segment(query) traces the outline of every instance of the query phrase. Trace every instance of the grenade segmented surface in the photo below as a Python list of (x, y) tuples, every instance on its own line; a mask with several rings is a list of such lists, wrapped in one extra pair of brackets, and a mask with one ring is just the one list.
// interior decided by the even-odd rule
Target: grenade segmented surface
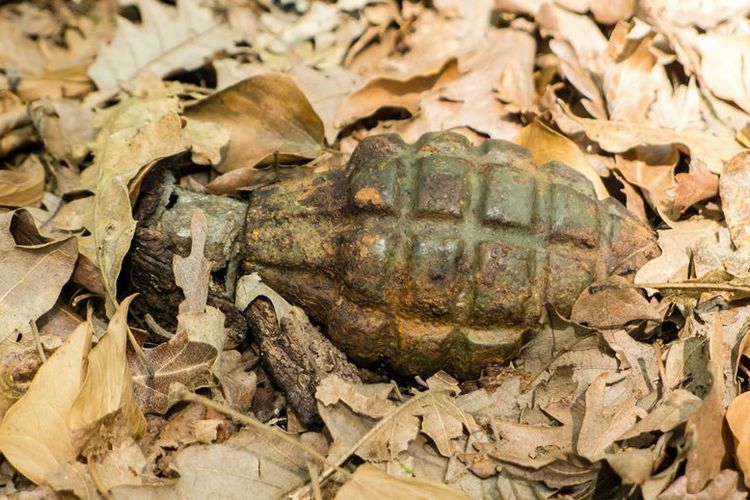
[(288, 300), (303, 307), (310, 317), (326, 326), (329, 337), (354, 360), (366, 364), (383, 360), (400, 373), (425, 375), (444, 368), (463, 378), (476, 376), (487, 363), (507, 361), (545, 321), (547, 304), (566, 315), (580, 292), (597, 278), (631, 272), (658, 252), (653, 232), (614, 200), (598, 201), (588, 179), (557, 161), (537, 166), (526, 149), (504, 141), (489, 140), (477, 148), (462, 136), (450, 133), (425, 134), (415, 145), (407, 145), (396, 135), (375, 136), (360, 142), (345, 170), (257, 190), (253, 195), (247, 217), (246, 272), (257, 271), (266, 282)]

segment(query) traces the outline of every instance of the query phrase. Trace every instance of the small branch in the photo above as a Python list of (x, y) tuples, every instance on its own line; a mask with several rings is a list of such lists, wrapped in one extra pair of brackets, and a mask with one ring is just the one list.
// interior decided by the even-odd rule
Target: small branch
[(671, 289), (676, 290), (689, 290), (722, 291), (735, 292), (750, 293), (750, 286), (735, 285), (726, 283), (714, 283), (692, 282), (677, 282), (675, 283), (643, 283), (635, 285), (627, 285), (632, 288), (649, 288), (659, 290), (667, 290)]
[(310, 446), (293, 438), (277, 428), (268, 426), (255, 419), (241, 413), (225, 405), (212, 400), (208, 398), (194, 393), (185, 389), (180, 389), (176, 394), (177, 398), (184, 401), (190, 401), (195, 402), (222, 413), (247, 426), (266, 434), (270, 434), (303, 451), (311, 457), (327, 465), (344, 476), (348, 479), (352, 477), (351, 473), (340, 467), (340, 465), (333, 463)]
[(37, 350), (42, 363), (46, 362), (46, 357), (40, 338), (38, 329), (35, 320), (31, 320), (30, 325)]

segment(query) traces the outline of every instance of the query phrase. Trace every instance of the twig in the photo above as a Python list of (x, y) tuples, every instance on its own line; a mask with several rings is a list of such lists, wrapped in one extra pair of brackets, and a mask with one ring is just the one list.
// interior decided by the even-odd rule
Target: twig
[(146, 313), (144, 316), (144, 320), (148, 327), (158, 335), (164, 337), (162, 338), (171, 339), (175, 335), (163, 327), (152, 317), (150, 313)]
[(38, 329), (35, 320), (30, 320), (30, 325), (37, 350), (42, 363), (46, 362), (46, 357), (40, 338)]
[(628, 287), (635, 288), (649, 288), (659, 290), (667, 289), (682, 290), (695, 290), (718, 291), (739, 292), (750, 293), (750, 286), (735, 285), (727, 283), (715, 283), (693, 282), (677, 282), (675, 283), (643, 283), (635, 285), (627, 285)]
[(96, 467), (94, 460), (89, 455), (87, 458), (87, 468), (90, 476), (92, 480), (98, 491), (105, 500), (107, 500), (110, 498), (108, 490), (101, 477)]
[(335, 471), (350, 479), (352, 475), (350, 472), (333, 463), (310, 446), (291, 437), (277, 428), (268, 426), (253, 418), (243, 414), (225, 405), (212, 400), (208, 398), (194, 393), (185, 389), (181, 389), (176, 392), (176, 396), (179, 400), (196, 402), (226, 415), (241, 423), (262, 433), (270, 434), (303, 451), (313, 458), (327, 465)]

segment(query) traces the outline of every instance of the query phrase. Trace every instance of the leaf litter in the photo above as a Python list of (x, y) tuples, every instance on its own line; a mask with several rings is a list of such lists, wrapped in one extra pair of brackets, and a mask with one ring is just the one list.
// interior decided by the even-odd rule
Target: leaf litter
[[(0, 385), (1, 493), (123, 497), (332, 498), (745, 498), (750, 471), (750, 432), (747, 423), (750, 352), (747, 348), (748, 242), (748, 147), (747, 2), (589, 1), (254, 1), (142, 0), (126, 6), (115, 2), (5, 2), (0, 7)], [(434, 130), (453, 130), (477, 144), (492, 136), (527, 146), (537, 162), (562, 161), (590, 179), (600, 198), (615, 197), (658, 232), (661, 255), (640, 269), (633, 284), (618, 276), (583, 291), (568, 319), (550, 311), (550, 324), (541, 328), (508, 367), (489, 366), (478, 380), (460, 382), (441, 372), (427, 379), (390, 379), (386, 373), (360, 370), (356, 376), (321, 375), (308, 396), (321, 420), (317, 425), (304, 425), (266, 370), (257, 339), (250, 335), (240, 343), (230, 334), (239, 321), (221, 301), (218, 287), (235, 282), (242, 311), (259, 297), (270, 301), (279, 327), (301, 336), (317, 327), (255, 276), (219, 275), (210, 244), (213, 223), (197, 210), (181, 251), (165, 263), (184, 299), (163, 326), (156, 306), (127, 296), (139, 198), (150, 196), (149, 174), (188, 164), (190, 172), (177, 180), (183, 190), (246, 197), (257, 186), (342, 166), (359, 140), (376, 133), (399, 133), (407, 142)]]

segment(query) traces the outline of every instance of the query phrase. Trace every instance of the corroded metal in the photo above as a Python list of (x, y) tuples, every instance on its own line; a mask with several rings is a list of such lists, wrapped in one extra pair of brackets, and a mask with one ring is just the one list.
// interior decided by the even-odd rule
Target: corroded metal
[(567, 315), (580, 292), (594, 280), (614, 273), (629, 274), (658, 252), (653, 232), (613, 199), (598, 201), (588, 179), (557, 161), (537, 166), (527, 150), (507, 142), (490, 140), (475, 148), (462, 135), (432, 132), (410, 146), (395, 135), (374, 136), (361, 142), (345, 170), (255, 190), (247, 213), (244, 270), (259, 272), (264, 281), (286, 298), (302, 307), (312, 319), (327, 326), (328, 337), (354, 360), (366, 364), (384, 361), (401, 374), (426, 374), (444, 368), (462, 377), (475, 376), (487, 363), (507, 361), (546, 320), (547, 305)]

